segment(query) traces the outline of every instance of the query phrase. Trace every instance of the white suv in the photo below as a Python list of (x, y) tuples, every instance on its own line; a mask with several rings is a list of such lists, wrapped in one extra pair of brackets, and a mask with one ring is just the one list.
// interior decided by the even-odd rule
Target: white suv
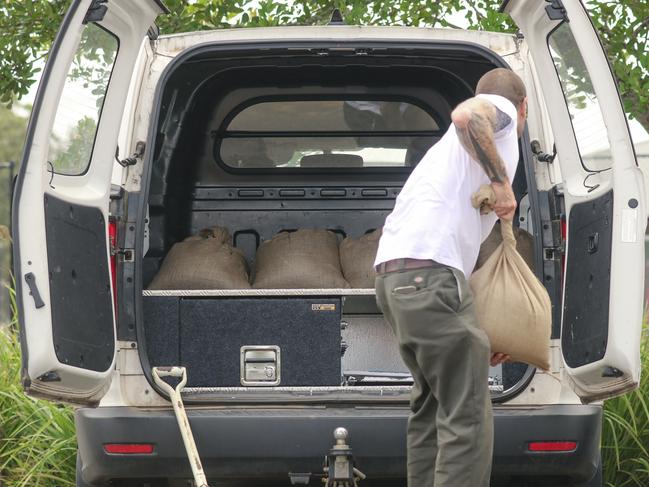
[(167, 10), (159, 0), (74, 0), (54, 44), (36, 98), (14, 200), (15, 273), (20, 316), (24, 387), (29, 394), (77, 405), (78, 485), (185, 485), (192, 474), (168, 397), (152, 380), (152, 367), (182, 365), (189, 376), (183, 396), (206, 474), (221, 486), (277, 479), (297, 483), (317, 480), (335, 428), (346, 427), (358, 467), (367, 475), (366, 486), (405, 478), (406, 426), (411, 379), (399, 357), (395, 340), (376, 306), (372, 287), (206, 289), (199, 284), (175, 289), (149, 289), (172, 245), (208, 227), (226, 227), (250, 266), (260, 244), (279, 232), (310, 228), (329, 229), (340, 237), (358, 237), (381, 226), (410, 170), (448, 127), (451, 108), (471, 95), (480, 76), (493, 67), (509, 67), (524, 79), (529, 93), (529, 117), (514, 185), (519, 207), (516, 224), (533, 235), (535, 271), (553, 299), (551, 370), (544, 373), (522, 363), (493, 368), (490, 380), (496, 418), (493, 485), (601, 485), (600, 443), (602, 400), (636, 388), (639, 380), (644, 268), (645, 192), (615, 81), (592, 24), (579, 0), (510, 0), (502, 6), (520, 26), (521, 35), (442, 29), (357, 27), (342, 25), (241, 29), (159, 36), (153, 21)]

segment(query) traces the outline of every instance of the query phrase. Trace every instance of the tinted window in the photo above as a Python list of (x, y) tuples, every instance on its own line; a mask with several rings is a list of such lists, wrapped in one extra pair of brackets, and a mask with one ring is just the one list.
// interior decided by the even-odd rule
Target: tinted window
[(416, 164), (426, 151), (437, 139), (440, 128), (432, 116), (419, 106), (403, 101), (357, 100), (284, 100), (260, 102), (247, 107), (236, 113), (216, 137), (216, 157), (227, 165), (234, 168), (303, 167), (401, 167)]
[(552, 33), (549, 38), (549, 47), (564, 93), (568, 106), (577, 143), (584, 167), (590, 171), (600, 171), (611, 167), (612, 162), (608, 134), (598, 100), (593, 87), (591, 78), (588, 72), (571, 30), (568, 24), (563, 24)]
[(89, 165), (100, 115), (118, 47), (118, 42), (115, 37), (94, 24), (89, 24), (84, 30), (78, 50), (67, 77), (56, 114), (52, 133), (49, 140), (48, 169), (59, 174), (72, 175), (79, 175), (84, 173)]

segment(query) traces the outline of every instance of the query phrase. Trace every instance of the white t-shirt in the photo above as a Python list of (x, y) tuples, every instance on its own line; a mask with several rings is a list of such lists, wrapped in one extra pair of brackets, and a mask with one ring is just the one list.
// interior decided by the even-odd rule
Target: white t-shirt
[[(391, 214), (387, 217), (379, 244), (375, 265), (399, 258), (431, 259), (437, 262), (463, 271), (467, 279), (474, 269), (481, 244), (491, 231), (497, 219), (495, 214), (482, 215), (471, 205), (471, 197), (481, 185), (491, 183), (486, 173), (461, 145), (452, 123), (444, 136), (430, 149), (412, 172), (396, 200), (395, 207)], [(505, 164), (509, 180), (513, 181), (519, 156), (516, 109), (510, 101), (498, 95), (481, 94), (477, 96), (487, 100), (511, 118), (511, 122), (495, 134), (496, 147)]]

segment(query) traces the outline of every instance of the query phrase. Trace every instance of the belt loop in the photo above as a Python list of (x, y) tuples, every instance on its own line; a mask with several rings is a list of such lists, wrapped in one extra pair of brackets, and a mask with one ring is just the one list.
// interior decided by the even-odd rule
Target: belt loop
[(397, 259), (398, 264), (398, 269), (399, 271), (407, 269), (406, 268), (406, 258), (399, 258), (401, 259)]

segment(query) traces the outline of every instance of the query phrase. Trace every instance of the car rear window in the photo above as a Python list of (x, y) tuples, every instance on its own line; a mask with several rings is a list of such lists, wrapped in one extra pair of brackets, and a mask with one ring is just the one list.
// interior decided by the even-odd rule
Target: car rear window
[(48, 171), (58, 174), (73, 176), (82, 175), (87, 171), (92, 155), (97, 129), (107, 90), (119, 47), (118, 39), (112, 34), (95, 24), (90, 23), (84, 30), (73, 62), (69, 70), (56, 113), (52, 132), (49, 137), (48, 156)]
[(415, 165), (439, 137), (440, 127), (432, 113), (411, 101), (398, 100), (341, 99), (313, 100), (262, 100), (245, 104), (227, 117), (221, 129), (215, 133), (215, 156), (217, 161), (231, 168), (352, 168), (375, 167), (405, 167)]

